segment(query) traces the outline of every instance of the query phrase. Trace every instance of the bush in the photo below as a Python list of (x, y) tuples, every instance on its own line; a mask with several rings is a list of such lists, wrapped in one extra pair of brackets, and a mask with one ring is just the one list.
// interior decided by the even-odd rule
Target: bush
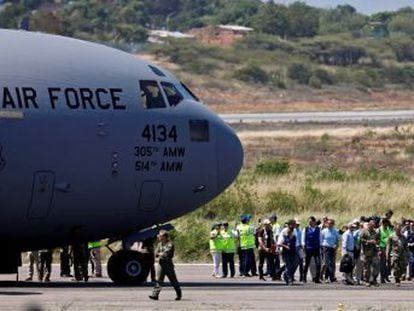
[(398, 84), (410, 84), (414, 82), (414, 67), (412, 66), (404, 66), (402, 67), (392, 66), (387, 68), (382, 71), (384, 77), (389, 83)]
[(234, 77), (239, 80), (248, 83), (265, 84), (269, 82), (269, 76), (266, 71), (265, 71), (258, 66), (253, 64), (249, 64), (244, 67), (238, 70), (234, 73)]
[(309, 178), (308, 181), (307, 179), (303, 188), (303, 197), (304, 201), (303, 203), (308, 209), (312, 207), (318, 206), (324, 199), (324, 195), (321, 190), (318, 189), (313, 186), (311, 181)]
[(240, 214), (247, 213), (254, 214), (257, 209), (258, 211), (258, 205), (259, 199), (256, 191), (253, 187), (253, 183), (255, 182), (254, 176), (250, 174), (241, 174), (236, 180), (230, 188), (229, 188), (223, 193), (212, 201), (207, 204), (201, 209), (200, 209), (195, 212), (200, 218), (207, 219), (211, 221), (215, 219), (238, 219)]
[(316, 77), (321, 83), (331, 85), (335, 83), (335, 79), (333, 75), (331, 74), (326, 70), (319, 68), (315, 70), (314, 70), (312, 74), (312, 76)]
[(268, 193), (266, 203), (266, 212), (271, 213), (269, 212), (277, 211), (277, 213), (288, 214), (297, 213), (299, 209), (299, 205), (297, 199), (293, 194), (286, 192), (282, 190), (278, 190), (273, 192)]
[(310, 86), (316, 89), (321, 89), (322, 87), (322, 83), (318, 77), (312, 75), (309, 80), (309, 86)]
[(278, 176), (283, 175), (288, 173), (289, 171), (290, 166), (288, 161), (286, 160), (267, 160), (269, 161), (264, 161), (257, 164), (255, 170), (256, 173), (263, 175), (273, 175)]
[(373, 167), (362, 167), (357, 171), (353, 174), (350, 178), (358, 180), (363, 180), (382, 181), (390, 183), (405, 183), (409, 181), (409, 177), (400, 171), (390, 170), (381, 170), (377, 168)]
[(399, 62), (412, 61), (414, 61), (414, 43), (412, 39), (410, 38), (401, 38), (394, 40), (390, 41), (390, 44), (394, 52), (396, 57)]
[(316, 180), (327, 181), (338, 181), (342, 182), (347, 180), (348, 177), (346, 172), (343, 171), (334, 166), (332, 166), (326, 169), (318, 169), (314, 172), (312, 174)]
[(409, 155), (410, 157), (414, 157), (414, 144), (409, 144), (411, 145), (407, 145), (405, 148), (405, 153)]
[(189, 58), (188, 61), (182, 64), (182, 68), (187, 71), (191, 73), (202, 75), (207, 75), (212, 73), (217, 67), (216, 63), (214, 61), (210, 61), (202, 58)]
[(351, 81), (352, 81), (357, 84), (367, 87), (372, 87), (376, 85), (376, 82), (374, 78), (365, 70), (356, 70), (352, 72), (351, 73)]
[(311, 76), (312, 75), (310, 67), (304, 64), (300, 63), (294, 63), (288, 66), (288, 76), (289, 78), (298, 82), (302, 84), (308, 84)]
[(295, 47), (294, 43), (282, 40), (278, 37), (275, 36), (256, 33), (252, 33), (254, 34), (249, 35), (237, 42), (236, 41), (235, 47), (237, 48), (253, 50), (259, 49), (271, 51), (281, 50), (290, 53), (294, 52), (296, 48)]
[(273, 71), (269, 73), (270, 80), (269, 84), (272, 86), (282, 89), (286, 89), (287, 86), (286, 85), (285, 80), (282, 73), (277, 71)]
[(186, 262), (202, 261), (204, 262), (210, 259), (209, 252), (209, 241), (210, 223), (199, 219), (190, 214), (180, 221), (180, 220), (173, 222), (177, 230), (172, 231), (171, 236), (175, 245), (175, 249), (179, 250), (178, 255), (178, 260)]

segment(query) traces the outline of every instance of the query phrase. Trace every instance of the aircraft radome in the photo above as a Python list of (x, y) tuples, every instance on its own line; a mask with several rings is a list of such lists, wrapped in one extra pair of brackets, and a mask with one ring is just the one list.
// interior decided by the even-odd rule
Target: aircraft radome
[[(76, 242), (118, 237), (123, 238), (157, 224), (162, 224), (196, 209), (214, 198), (230, 185), (239, 172), (243, 161), (243, 149), (234, 131), (198, 100), (188, 88), (167, 71), (124, 52), (101, 45), (53, 35), (0, 29), (0, 241), (2, 248), (0, 263), (0, 273), (15, 273), (23, 251), (57, 247)], [(108, 274), (116, 282), (141, 282), (147, 277), (149, 266), (138, 252), (122, 250), (113, 254), (108, 263)]]

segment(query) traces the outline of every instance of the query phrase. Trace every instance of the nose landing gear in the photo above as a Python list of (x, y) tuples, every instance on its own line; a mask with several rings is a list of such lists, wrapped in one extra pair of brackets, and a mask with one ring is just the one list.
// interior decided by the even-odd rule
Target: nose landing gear
[(142, 283), (146, 280), (150, 270), (150, 262), (146, 254), (131, 250), (121, 250), (112, 254), (108, 262), (107, 268), (108, 274), (112, 281), (117, 284), (126, 285), (138, 285)]

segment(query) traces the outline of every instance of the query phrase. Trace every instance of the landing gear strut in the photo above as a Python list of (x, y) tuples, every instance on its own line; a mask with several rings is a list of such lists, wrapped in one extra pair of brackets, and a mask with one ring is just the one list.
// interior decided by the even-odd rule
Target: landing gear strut
[(130, 246), (137, 241), (143, 241), (146, 239), (157, 236), (159, 230), (164, 230), (169, 231), (175, 228), (170, 224), (165, 224), (163, 225), (155, 226), (131, 233), (127, 236), (122, 238), (122, 245), (123, 249), (115, 252), (111, 249), (109, 245), (114, 242), (120, 240), (119, 238), (110, 239), (106, 246), (112, 253), (107, 265), (107, 271), (109, 276), (114, 283), (122, 285), (138, 285), (142, 283), (147, 279), (151, 266), (153, 263), (153, 259), (150, 254), (145, 253), (141, 253), (137, 251), (129, 250)]
[(121, 250), (112, 254), (108, 262), (107, 268), (108, 274), (112, 281), (117, 284), (130, 285), (138, 285), (142, 283), (147, 279), (150, 269), (150, 262), (146, 254), (141, 253), (136, 251), (128, 250)]

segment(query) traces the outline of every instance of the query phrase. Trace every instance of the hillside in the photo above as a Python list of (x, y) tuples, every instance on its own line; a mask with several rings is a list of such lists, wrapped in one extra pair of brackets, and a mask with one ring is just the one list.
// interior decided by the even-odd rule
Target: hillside
[[(0, 6), (0, 28), (17, 28), (23, 26), (31, 30), (60, 34), (99, 42), (131, 51), (139, 49), (147, 56), (170, 68), (195, 90), (206, 104), (221, 112), (248, 111), (262, 112), (269, 111), (339, 110), (358, 109), (403, 109), (412, 107), (414, 76), (414, 9), (405, 8), (395, 12), (380, 12), (370, 16), (359, 13), (351, 5), (342, 5), (332, 9), (318, 9), (299, 2), (288, 5), (267, 3), (257, 0), (172, 0), (126, 0), (86, 1), (48, 0), (12, 1), (4, 0)], [(254, 31), (223, 44), (207, 44), (205, 40), (191, 39), (167, 40), (162, 44), (148, 44), (146, 40), (152, 29), (165, 29), (196, 33), (209, 28), (214, 30), (219, 24), (235, 24), (253, 28)]]

